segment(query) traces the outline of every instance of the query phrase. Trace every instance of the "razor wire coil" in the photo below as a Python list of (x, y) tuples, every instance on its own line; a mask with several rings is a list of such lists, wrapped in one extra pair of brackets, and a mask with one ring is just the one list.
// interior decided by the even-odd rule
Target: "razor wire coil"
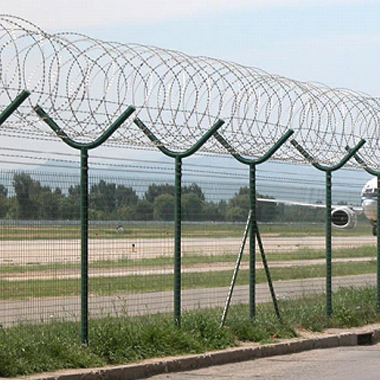
[[(362, 137), (367, 141), (360, 151), (367, 164), (374, 168), (380, 168), (379, 136), (380, 120), (380, 99), (350, 90), (329, 88), (320, 84), (297, 81), (234, 63), (206, 57), (192, 57), (180, 52), (143, 45), (101, 41), (81, 34), (69, 33), (49, 34), (30, 22), (14, 16), (0, 15), (0, 107), (5, 108), (22, 89), (30, 90), (31, 96), (0, 129), (1, 134), (26, 137), (51, 138), (57, 137), (34, 112), (33, 107), (38, 103), (70, 138), (83, 142), (93, 141), (102, 134), (124, 109), (131, 105), (136, 106), (137, 112), (121, 126), (108, 142), (113, 145), (136, 147), (152, 147), (153, 145), (133, 122), (135, 116), (143, 121), (165, 147), (182, 152), (190, 147), (220, 118), (226, 122), (219, 131), (238, 154), (261, 158), (289, 128), (295, 129), (294, 137), (318, 162), (333, 165), (345, 154), (345, 146), (354, 146)], [(290, 144), (285, 144), (273, 157), (279, 160), (301, 162), (305, 160)], [(201, 150), (208, 152), (225, 153), (225, 149), (214, 139), (210, 139)]]

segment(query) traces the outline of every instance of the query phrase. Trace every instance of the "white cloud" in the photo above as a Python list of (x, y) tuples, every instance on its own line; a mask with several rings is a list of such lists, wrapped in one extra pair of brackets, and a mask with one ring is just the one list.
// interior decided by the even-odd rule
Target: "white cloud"
[(109, 25), (113, 23), (125, 23), (129, 24), (151, 22), (202, 14), (240, 10), (251, 10), (263, 8), (274, 8), (301, 7), (357, 4), (363, 6), (367, 4), (376, 4), (378, 0), (232, 0), (185, 0), (138, 0), (82, 0), (40, 0), (36, 1), (24, 0), (1, 0), (1, 13), (18, 16), (27, 20), (46, 30), (67, 30)]

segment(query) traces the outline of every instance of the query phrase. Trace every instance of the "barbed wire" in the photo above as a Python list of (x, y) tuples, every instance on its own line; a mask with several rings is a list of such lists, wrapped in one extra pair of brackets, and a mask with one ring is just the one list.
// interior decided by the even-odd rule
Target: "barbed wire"
[[(237, 153), (251, 157), (262, 157), (290, 127), (295, 130), (294, 137), (318, 162), (333, 165), (345, 155), (345, 146), (355, 146), (362, 137), (367, 141), (360, 151), (369, 167), (380, 168), (379, 138), (380, 118), (380, 99), (346, 89), (332, 89), (324, 85), (297, 81), (234, 63), (206, 57), (192, 57), (180, 52), (143, 45), (101, 41), (81, 34), (69, 33), (50, 34), (26, 20), (8, 15), (0, 15), (0, 108), (6, 107), (22, 89), (28, 89), (32, 95), (18, 108), (13, 117), (1, 126), (0, 133), (7, 135), (40, 138), (56, 138), (54, 132), (47, 127), (32, 109), (38, 103), (69, 137), (80, 142), (95, 141), (130, 104), (136, 107), (136, 113), (123, 124), (109, 140), (107, 144), (134, 147), (153, 147), (152, 143), (132, 121), (138, 116), (168, 149), (181, 151), (188, 149), (220, 118), (226, 122), (219, 131)], [(301, 162), (305, 160), (290, 144), (285, 144), (273, 157), (278, 160)], [(225, 153), (225, 149), (214, 139), (210, 139), (201, 149), (206, 152)]]

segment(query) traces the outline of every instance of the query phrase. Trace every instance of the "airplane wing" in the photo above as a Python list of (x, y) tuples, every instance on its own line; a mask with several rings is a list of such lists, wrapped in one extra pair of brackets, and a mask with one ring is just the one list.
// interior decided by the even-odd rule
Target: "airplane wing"
[[(333, 227), (340, 229), (351, 229), (355, 227), (357, 222), (357, 214), (363, 213), (363, 208), (359, 206), (337, 205), (332, 205), (331, 218), (331, 222)], [(326, 208), (326, 205), (322, 204), (301, 202), (291, 201), (278, 199), (258, 198), (257, 199), (258, 202), (265, 202), (279, 204), (299, 206), (307, 207), (316, 209), (321, 208)]]
[[(326, 205), (317, 203), (310, 203), (294, 201), (277, 199), (263, 198), (257, 198), (257, 201), (261, 202), (265, 202), (279, 204), (291, 205), (298, 206), (302, 206), (312, 208), (326, 208)], [(356, 214), (360, 214), (363, 213), (363, 208), (360, 206), (338, 205), (332, 205), (332, 209), (337, 209), (346, 208), (350, 209), (356, 213)]]

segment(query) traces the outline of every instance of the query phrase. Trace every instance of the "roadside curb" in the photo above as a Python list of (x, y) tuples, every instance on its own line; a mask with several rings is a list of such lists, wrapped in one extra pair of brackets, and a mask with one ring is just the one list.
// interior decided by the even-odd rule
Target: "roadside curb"
[(38, 380), (137, 380), (160, 374), (167, 373), (192, 370), (211, 366), (257, 359), (273, 356), (296, 353), (309, 350), (347, 346), (366, 345), (373, 344), (380, 341), (380, 328), (370, 330), (360, 329), (354, 332), (346, 332), (315, 338), (300, 338), (284, 342), (262, 345), (255, 345), (244, 347), (231, 348), (221, 351), (216, 351), (198, 355), (188, 355), (179, 357), (149, 360), (135, 364), (78, 370), (59, 371), (52, 373), (41, 374), (24, 377), (14, 378), (12, 379)]

